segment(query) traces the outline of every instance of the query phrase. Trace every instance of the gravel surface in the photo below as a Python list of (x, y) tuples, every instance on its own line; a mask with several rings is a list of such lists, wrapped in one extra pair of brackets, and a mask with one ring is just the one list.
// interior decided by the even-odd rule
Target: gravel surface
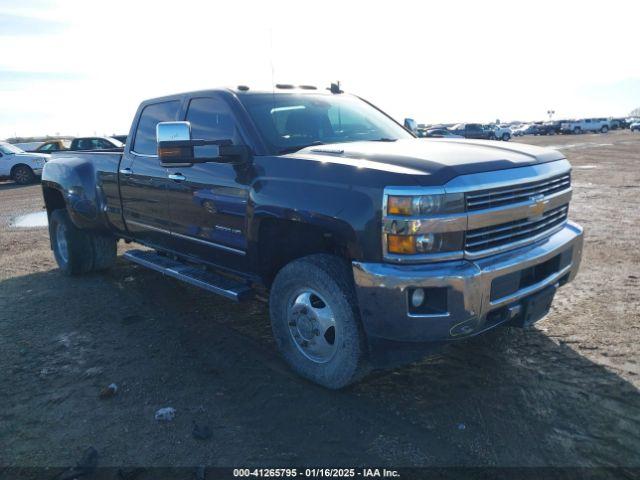
[[(359, 384), (342, 392), (328, 391), (295, 377), (279, 358), (270, 337), (267, 305), (258, 301), (238, 305), (120, 260), (110, 272), (75, 278), (62, 277), (54, 263), (45, 228), (11, 228), (15, 216), (43, 210), (40, 186), (19, 187), (8, 181), (0, 184), (0, 466), (72, 466), (89, 446), (96, 448), (102, 466), (259, 466), (452, 465), (489, 466), (640, 466), (640, 178), (640, 135), (626, 131), (599, 135), (524, 137), (522, 142), (553, 146), (564, 152), (574, 165), (574, 196), (570, 216), (587, 229), (582, 270), (575, 282), (559, 290), (551, 313), (530, 330), (505, 329), (456, 345), (434, 358), (397, 370), (375, 373)], [(173, 421), (158, 422), (153, 415), (164, 406), (176, 409)], [(198, 440), (192, 436), (193, 422), (211, 429), (210, 439)], [(115, 394), (100, 395), (112, 382), (118, 386)]]

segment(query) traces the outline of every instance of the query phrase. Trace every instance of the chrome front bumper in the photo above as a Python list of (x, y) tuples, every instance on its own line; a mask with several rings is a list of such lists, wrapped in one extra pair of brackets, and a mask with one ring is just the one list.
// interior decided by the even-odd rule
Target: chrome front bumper
[[(475, 335), (507, 321), (502, 315), (496, 314), (516, 307), (522, 299), (553, 285), (563, 284), (573, 279), (577, 273), (582, 255), (583, 229), (579, 225), (569, 221), (563, 229), (540, 242), (507, 252), (476, 260), (463, 260), (417, 265), (402, 265), (353, 262), (353, 270), (362, 321), (369, 338), (383, 339), (399, 342), (437, 342)], [(542, 264), (564, 253), (568, 260), (544, 277), (507, 295), (492, 299), (492, 285), (494, 279), (513, 273)], [(412, 288), (432, 288), (446, 288), (447, 311), (434, 314), (411, 314), (409, 307), (408, 290)]]

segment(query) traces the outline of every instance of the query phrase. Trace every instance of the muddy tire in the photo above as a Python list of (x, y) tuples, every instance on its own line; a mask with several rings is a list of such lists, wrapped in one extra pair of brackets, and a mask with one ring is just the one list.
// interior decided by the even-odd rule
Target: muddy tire
[(71, 276), (109, 268), (115, 263), (117, 250), (117, 243), (115, 238), (79, 229), (74, 225), (65, 209), (57, 209), (51, 214), (49, 222), (49, 230), (52, 249), (59, 267), (65, 275)]
[(367, 372), (365, 335), (361, 327), (350, 265), (339, 257), (323, 254), (316, 254), (296, 260), (287, 265), (277, 274), (270, 292), (270, 315), (273, 334), (281, 354), (294, 371), (305, 378), (330, 389), (340, 389), (361, 379)]
[(23, 185), (34, 183), (37, 177), (31, 168), (27, 165), (17, 165), (12, 169), (11, 174), (12, 179), (18, 184)]

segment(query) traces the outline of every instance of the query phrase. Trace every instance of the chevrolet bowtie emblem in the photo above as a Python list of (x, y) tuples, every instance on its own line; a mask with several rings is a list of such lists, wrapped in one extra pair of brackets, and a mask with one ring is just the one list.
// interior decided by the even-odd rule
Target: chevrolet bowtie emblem
[(549, 201), (544, 199), (544, 195), (539, 194), (530, 197), (530, 199), (533, 203), (530, 205), (530, 209), (529, 218), (537, 218), (542, 216)]

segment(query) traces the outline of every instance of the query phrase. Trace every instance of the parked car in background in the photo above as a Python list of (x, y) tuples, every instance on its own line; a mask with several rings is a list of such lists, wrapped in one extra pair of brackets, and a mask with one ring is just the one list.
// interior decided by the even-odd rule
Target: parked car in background
[(80, 137), (74, 139), (71, 143), (69, 150), (75, 151), (80, 150), (103, 150), (122, 149), (124, 148), (124, 144), (118, 140), (111, 137)]
[(537, 135), (552, 135), (559, 134), (561, 125), (560, 121), (549, 121), (541, 124), (537, 124)]
[(609, 120), (611, 129), (614, 130), (621, 129), (625, 129), (629, 127), (629, 125), (624, 118), (612, 118), (610, 119)]
[(640, 121), (637, 121), (630, 124), (630, 129), (632, 132), (639, 131), (640, 131)]
[(448, 130), (456, 135), (466, 138), (475, 139), (492, 139), (493, 135), (493, 131), (483, 128), (481, 124), (469, 123), (465, 124), (458, 124)]
[(4, 142), (0, 142), (0, 177), (13, 179), (17, 184), (27, 184), (35, 182), (42, 173), (42, 170), (49, 157), (48, 155), (36, 153), (28, 153), (14, 145)]
[(46, 141), (33, 150), (28, 150), (29, 152), (42, 153), (50, 153), (54, 151), (58, 151), (67, 150), (70, 148), (71, 142), (70, 140), (60, 139), (50, 140)]
[(512, 136), (512, 132), (510, 126), (502, 125), (495, 125), (491, 126), (494, 136), (495, 140), (509, 141)]
[(593, 133), (597, 132), (606, 133), (610, 130), (610, 125), (609, 120), (600, 118), (588, 118), (579, 120), (564, 122), (561, 126), (561, 133), (571, 133), (576, 134), (589, 132)]
[(513, 129), (512, 130), (512, 135), (518, 137), (518, 136), (529, 135), (533, 135), (536, 133), (537, 129), (535, 125), (533, 124), (524, 124), (517, 128)]
[(455, 139), (465, 138), (460, 135), (455, 134), (448, 130), (443, 128), (439, 128), (437, 129), (431, 129), (425, 130), (421, 136), (425, 137), (436, 138), (457, 138)]

